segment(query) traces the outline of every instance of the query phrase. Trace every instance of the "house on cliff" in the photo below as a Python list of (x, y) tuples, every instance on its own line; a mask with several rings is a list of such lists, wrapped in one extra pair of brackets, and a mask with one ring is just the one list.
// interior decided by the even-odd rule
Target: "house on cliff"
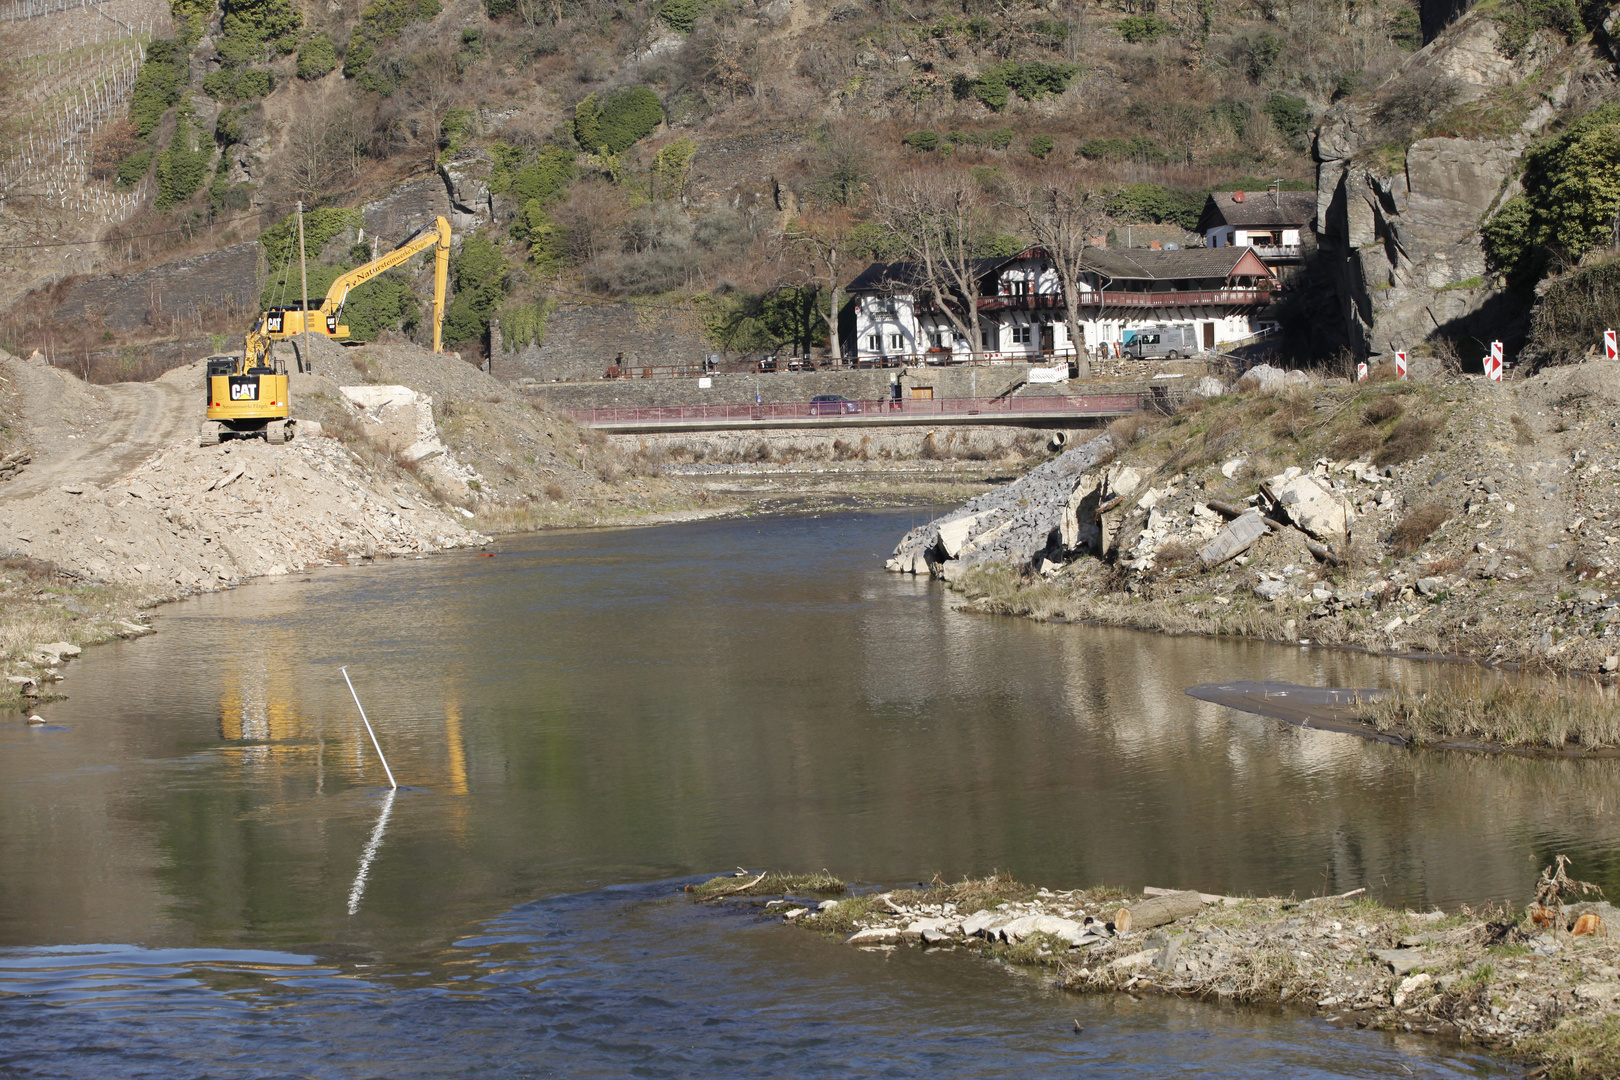
[[(1189, 324), (1205, 351), (1252, 337), (1274, 325), (1266, 315), (1280, 288), (1276, 274), (1250, 248), (1228, 246), (1216, 249), (1167, 250), (1087, 248), (1081, 282), (1080, 340), (1070, 342), (1063, 294), (1056, 268), (1046, 251), (1036, 246), (1012, 256), (976, 260), (971, 266), (981, 329), (981, 357), (1037, 361), (1045, 357), (1114, 355), (1132, 332), (1161, 324)], [(862, 363), (890, 361), (946, 363), (967, 360), (972, 351), (941, 305), (948, 305), (961, 316), (969, 300), (953, 290), (941, 296), (917, 262), (873, 263), (847, 286), (853, 312), (853, 336), (844, 353)]]
[(1316, 193), (1269, 190), (1259, 193), (1236, 191), (1210, 193), (1196, 230), (1204, 235), (1207, 248), (1248, 246), (1269, 264), (1301, 262), (1316, 213)]

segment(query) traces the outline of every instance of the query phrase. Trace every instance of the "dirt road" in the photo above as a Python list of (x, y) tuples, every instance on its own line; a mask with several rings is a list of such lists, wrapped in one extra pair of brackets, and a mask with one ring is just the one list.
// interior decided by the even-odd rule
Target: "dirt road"
[(5, 363), (5, 374), (21, 397), (21, 414), (26, 418), (24, 439), (33, 460), (16, 479), (0, 486), (0, 499), (14, 501), (66, 483), (106, 484), (123, 476), (158, 451), (194, 437), (203, 411), (200, 373), (195, 364), (172, 372), (151, 383), (123, 383), (104, 386), (87, 385), (63, 371), (23, 361)]

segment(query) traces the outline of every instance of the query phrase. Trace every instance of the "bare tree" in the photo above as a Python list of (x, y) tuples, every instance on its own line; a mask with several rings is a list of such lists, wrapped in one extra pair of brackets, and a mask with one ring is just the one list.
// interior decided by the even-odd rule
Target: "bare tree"
[(974, 254), (976, 242), (987, 232), (986, 210), (979, 192), (959, 176), (914, 174), (885, 190), (878, 199), (878, 221), (895, 245), (916, 267), (915, 281), (895, 284), (914, 287), (914, 302), (920, 305), (931, 302), (967, 340), (974, 362), (982, 352), (981, 323), (978, 304), (978, 260)]
[(326, 109), (307, 113), (296, 120), (288, 136), (280, 164), (280, 180), (289, 198), (314, 203), (353, 179), (359, 172), (366, 136), (365, 127), (348, 102), (340, 101)]
[(824, 284), (828, 291), (829, 300), (826, 307), (818, 307), (818, 312), (827, 324), (831, 358), (837, 364), (842, 365), (842, 345), (839, 335), (838, 319), (843, 297), (842, 287), (851, 248), (851, 235), (856, 223), (850, 214), (841, 208), (831, 208), (799, 218), (787, 235), (807, 256), (809, 265), (808, 284), (818, 288)]
[(1044, 249), (1057, 274), (1062, 292), (1070, 344), (1075, 348), (1078, 378), (1091, 378), (1089, 357), (1081, 352), (1079, 344), (1083, 339), (1080, 316), (1082, 283), (1085, 272), (1085, 250), (1091, 238), (1106, 231), (1105, 199), (1097, 193), (1068, 184), (1041, 184), (1018, 190), (1016, 202), (1037, 245)]

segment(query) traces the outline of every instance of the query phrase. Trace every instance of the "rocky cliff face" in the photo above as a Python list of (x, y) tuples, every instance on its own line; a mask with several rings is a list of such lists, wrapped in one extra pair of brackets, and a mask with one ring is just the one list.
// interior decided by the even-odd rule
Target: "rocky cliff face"
[(1325, 115), (1314, 145), (1318, 166), (1318, 226), (1324, 259), (1338, 296), (1353, 348), (1384, 354), (1435, 337), (1523, 337), (1523, 311), (1513, 311), (1487, 275), (1479, 228), (1505, 201), (1517, 194), (1522, 154), (1576, 96), (1613, 77), (1608, 65), (1585, 46), (1567, 47), (1549, 35), (1535, 37), (1511, 59), (1498, 47), (1499, 24), (1487, 14), (1474, 9), (1445, 29), (1374, 93), (1341, 101)]

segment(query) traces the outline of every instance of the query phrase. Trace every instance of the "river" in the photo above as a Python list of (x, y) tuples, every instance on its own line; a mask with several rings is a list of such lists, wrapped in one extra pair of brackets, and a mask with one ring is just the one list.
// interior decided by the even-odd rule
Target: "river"
[[(1003, 870), (1053, 888), (1109, 883), (1303, 895), (1361, 887), (1397, 905), (1520, 902), (1554, 850), (1612, 889), (1620, 885), (1612, 762), (1540, 761), (1424, 753), (1298, 728), (1186, 698), (1186, 686), (1233, 677), (1374, 686), (1429, 677), (1419, 665), (1351, 654), (962, 615), (936, 585), (883, 572), (883, 556), (922, 510), (717, 521), (647, 529), (546, 534), (502, 542), (494, 557), (459, 554), (257, 583), (159, 610), (155, 636), (94, 649), (73, 666), (44, 729), (0, 726), (0, 1076), (319, 1076), (1164, 1076), (1475, 1076), (1496, 1072), (1482, 1056), (1415, 1037), (1332, 1030), (1309, 1015), (1156, 1000), (1078, 998), (964, 955), (862, 952), (734, 910), (692, 906), (677, 886), (734, 867), (823, 870), (860, 882), (896, 884)], [(392, 797), (338, 669), (346, 664), (402, 787)]]

